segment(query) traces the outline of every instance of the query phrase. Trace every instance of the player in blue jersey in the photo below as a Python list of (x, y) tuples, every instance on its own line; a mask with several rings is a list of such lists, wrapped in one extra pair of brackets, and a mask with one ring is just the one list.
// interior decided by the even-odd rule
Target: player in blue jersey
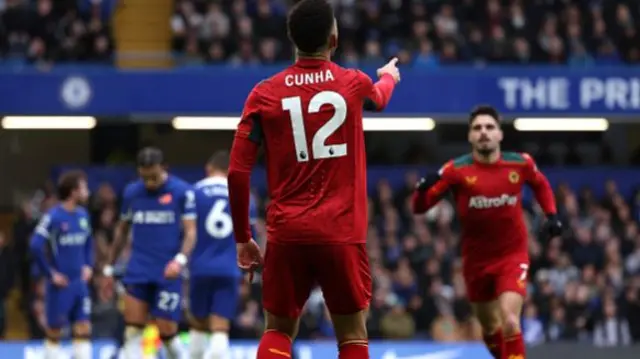
[[(182, 274), (194, 245), (196, 237), (196, 226), (195, 199), (191, 185), (178, 178), (167, 173), (162, 152), (156, 148), (149, 147), (141, 150), (137, 158), (137, 167), (140, 178), (126, 187), (123, 194), (121, 219), (118, 224), (108, 263), (113, 264), (122, 249), (131, 229), (131, 255), (123, 280), (126, 290), (124, 316), (126, 324), (125, 341), (123, 350), (125, 359), (142, 359), (142, 334), (149, 317), (153, 317), (158, 328), (168, 359), (177, 359), (182, 357), (183, 353), (181, 342), (176, 335), (182, 310)], [(105, 285), (112, 285), (113, 266), (104, 267)]]
[[(191, 326), (190, 341), (190, 359), (226, 359), (229, 351), (229, 336), (230, 322), (235, 316), (238, 302), (241, 273), (236, 263), (237, 257), (235, 240), (233, 236), (233, 226), (230, 214), (227, 181), (227, 173), (229, 165), (229, 154), (225, 151), (214, 153), (205, 166), (207, 177), (195, 184), (194, 188), (198, 218), (197, 223), (197, 240), (190, 264), (190, 322)], [(207, 341), (207, 332), (211, 332), (211, 337)], [(255, 217), (255, 206), (250, 216)]]
[(89, 217), (86, 210), (80, 206), (88, 199), (87, 183), (83, 172), (72, 171), (61, 175), (58, 185), (58, 195), (60, 203), (49, 210), (42, 218), (36, 228), (31, 240), (31, 253), (40, 271), (47, 277), (46, 292), (46, 313), (47, 323), (44, 359), (56, 359), (64, 356), (60, 350), (60, 342), (62, 331), (68, 324), (72, 324), (73, 359), (92, 359), (92, 350), (90, 342), (91, 328), (90, 323), (91, 301), (87, 282), (91, 279), (93, 264), (93, 240)]

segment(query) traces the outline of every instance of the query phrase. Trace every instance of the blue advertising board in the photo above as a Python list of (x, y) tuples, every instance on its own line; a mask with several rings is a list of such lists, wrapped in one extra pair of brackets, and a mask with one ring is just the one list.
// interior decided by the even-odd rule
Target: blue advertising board
[[(370, 342), (369, 347), (371, 359), (491, 359), (490, 355), (481, 343), (447, 344), (438, 344), (425, 341), (415, 342)], [(2, 358), (21, 359), (43, 359), (43, 348), (41, 342), (0, 342), (0, 354)], [(334, 341), (310, 342), (295, 342), (296, 359), (324, 359), (337, 357), (337, 349)], [(231, 359), (256, 359), (257, 343), (252, 341), (238, 341), (231, 344)], [(116, 349), (112, 342), (106, 341), (96, 341), (93, 345), (93, 359), (111, 359)], [(70, 347), (66, 345), (67, 356), (71, 353)]]
[[(30, 70), (0, 72), (0, 115), (126, 115), (135, 114), (158, 115), (215, 115), (240, 113), (246, 96), (255, 84), (282, 68), (266, 67), (243, 69), (224, 67), (206, 67), (195, 69), (177, 69), (169, 71), (120, 71), (109, 68), (79, 68), (58, 68), (46, 73)], [(492, 104), (508, 115), (569, 115), (620, 117), (640, 113), (640, 70), (632, 67), (599, 68), (591, 70), (557, 67), (535, 68), (446, 68), (429, 70), (407, 69), (403, 71), (403, 80), (398, 86), (386, 113), (396, 115), (456, 116), (463, 114), (479, 103)]]

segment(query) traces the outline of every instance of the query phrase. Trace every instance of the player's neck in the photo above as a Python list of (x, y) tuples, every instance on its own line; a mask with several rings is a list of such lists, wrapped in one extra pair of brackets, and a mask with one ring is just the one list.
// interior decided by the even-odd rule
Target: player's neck
[(210, 171), (207, 173), (207, 177), (210, 178), (227, 178), (227, 173), (223, 171), (219, 171), (213, 170), (215, 171)]
[(475, 160), (476, 161), (483, 164), (491, 164), (495, 163), (499, 161), (501, 157), (501, 152), (500, 150), (496, 150), (486, 155), (480, 153), (476, 151), (473, 152), (473, 156)]
[(61, 201), (61, 206), (67, 211), (71, 212), (75, 210), (77, 206), (76, 202), (72, 200)]
[(303, 60), (322, 60), (329, 61), (331, 57), (329, 52), (308, 53), (304, 52), (298, 51), (296, 53), (296, 61)]

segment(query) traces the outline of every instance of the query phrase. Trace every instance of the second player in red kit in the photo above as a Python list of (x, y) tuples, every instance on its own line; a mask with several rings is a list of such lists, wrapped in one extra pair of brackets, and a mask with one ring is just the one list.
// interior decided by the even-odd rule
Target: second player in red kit
[(462, 248), (463, 270), (469, 301), (482, 326), (488, 347), (496, 359), (525, 359), (524, 344), (520, 331), (520, 315), (526, 290), (527, 271), (529, 267), (528, 248), (528, 232), (524, 221), (521, 195), (524, 185), (531, 187), (539, 204), (547, 217), (545, 225), (548, 235), (560, 235), (561, 224), (556, 217), (556, 208), (554, 196), (546, 177), (538, 170), (532, 158), (528, 154), (500, 151), (500, 144), (503, 135), (497, 111), (490, 107), (479, 107), (470, 114), (468, 139), (472, 146), (472, 153), (457, 158), (446, 163), (439, 171), (422, 179), (413, 198), (414, 213), (423, 213), (436, 204), (450, 189), (453, 193), (456, 209), (462, 225)]
[(379, 81), (375, 83), (361, 71), (343, 68), (329, 60), (337, 45), (337, 26), (331, 5), (325, 0), (302, 0), (293, 7), (287, 21), (289, 35), (296, 48), (297, 61), (281, 72), (258, 84), (248, 96), (232, 148), (229, 175), (229, 194), (240, 266), (251, 270), (261, 259), (258, 246), (251, 238), (248, 219), (250, 176), (260, 147), (264, 148), (269, 202), (266, 215), (268, 240), (263, 269), (263, 303), (266, 313), (266, 330), (258, 348), (257, 359), (281, 358), (291, 356), (291, 339), (295, 336), (300, 313), (312, 289), (317, 285), (321, 287), (334, 324), (341, 359), (368, 359), (366, 323), (366, 312), (371, 296), (371, 279), (365, 243), (367, 228), (366, 159), (363, 128), (363, 110), (381, 111), (388, 103), (399, 75), (395, 59), (378, 71)]

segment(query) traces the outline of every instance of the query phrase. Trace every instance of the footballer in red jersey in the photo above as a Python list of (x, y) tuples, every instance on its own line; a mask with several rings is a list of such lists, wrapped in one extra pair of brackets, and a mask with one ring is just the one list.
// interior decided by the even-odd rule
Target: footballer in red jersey
[(334, 324), (341, 358), (357, 359), (368, 358), (366, 323), (365, 313), (371, 297), (371, 278), (365, 245), (367, 226), (366, 159), (363, 127), (363, 110), (382, 110), (388, 103), (395, 85), (400, 78), (395, 59), (377, 71), (380, 81), (374, 84), (363, 72), (343, 68), (329, 60), (337, 44), (337, 26), (331, 5), (325, 0), (302, 0), (293, 7), (287, 19), (288, 34), (296, 48), (297, 59), (294, 64), (256, 86), (248, 96), (232, 147), (228, 179), (231, 210), (238, 250), (238, 262), (241, 267), (250, 269), (261, 260), (259, 249), (251, 237), (248, 219), (250, 175), (260, 147), (264, 148), (269, 202), (266, 217), (268, 243), (263, 264), (263, 303), (266, 313), (266, 330), (258, 348), (257, 359), (283, 358), (291, 355), (291, 340), (295, 335), (300, 313), (312, 289), (317, 285), (321, 287)]
[(413, 196), (414, 213), (424, 213), (433, 206), (449, 191), (453, 193), (458, 215), (462, 226), (462, 246), (463, 274), (472, 307), (481, 324), (487, 345), (496, 359), (525, 359), (525, 351), (520, 328), (520, 315), (526, 290), (527, 271), (529, 267), (528, 248), (528, 232), (524, 221), (521, 195), (524, 184), (531, 187), (540, 206), (547, 216), (544, 229), (552, 236), (561, 235), (561, 222), (557, 219), (554, 195), (547, 179), (537, 168), (532, 158), (527, 153), (501, 152), (500, 146), (503, 136), (497, 111), (486, 105), (473, 110), (470, 117), (468, 139), (472, 146), (472, 152), (448, 162), (436, 173), (421, 179)]

